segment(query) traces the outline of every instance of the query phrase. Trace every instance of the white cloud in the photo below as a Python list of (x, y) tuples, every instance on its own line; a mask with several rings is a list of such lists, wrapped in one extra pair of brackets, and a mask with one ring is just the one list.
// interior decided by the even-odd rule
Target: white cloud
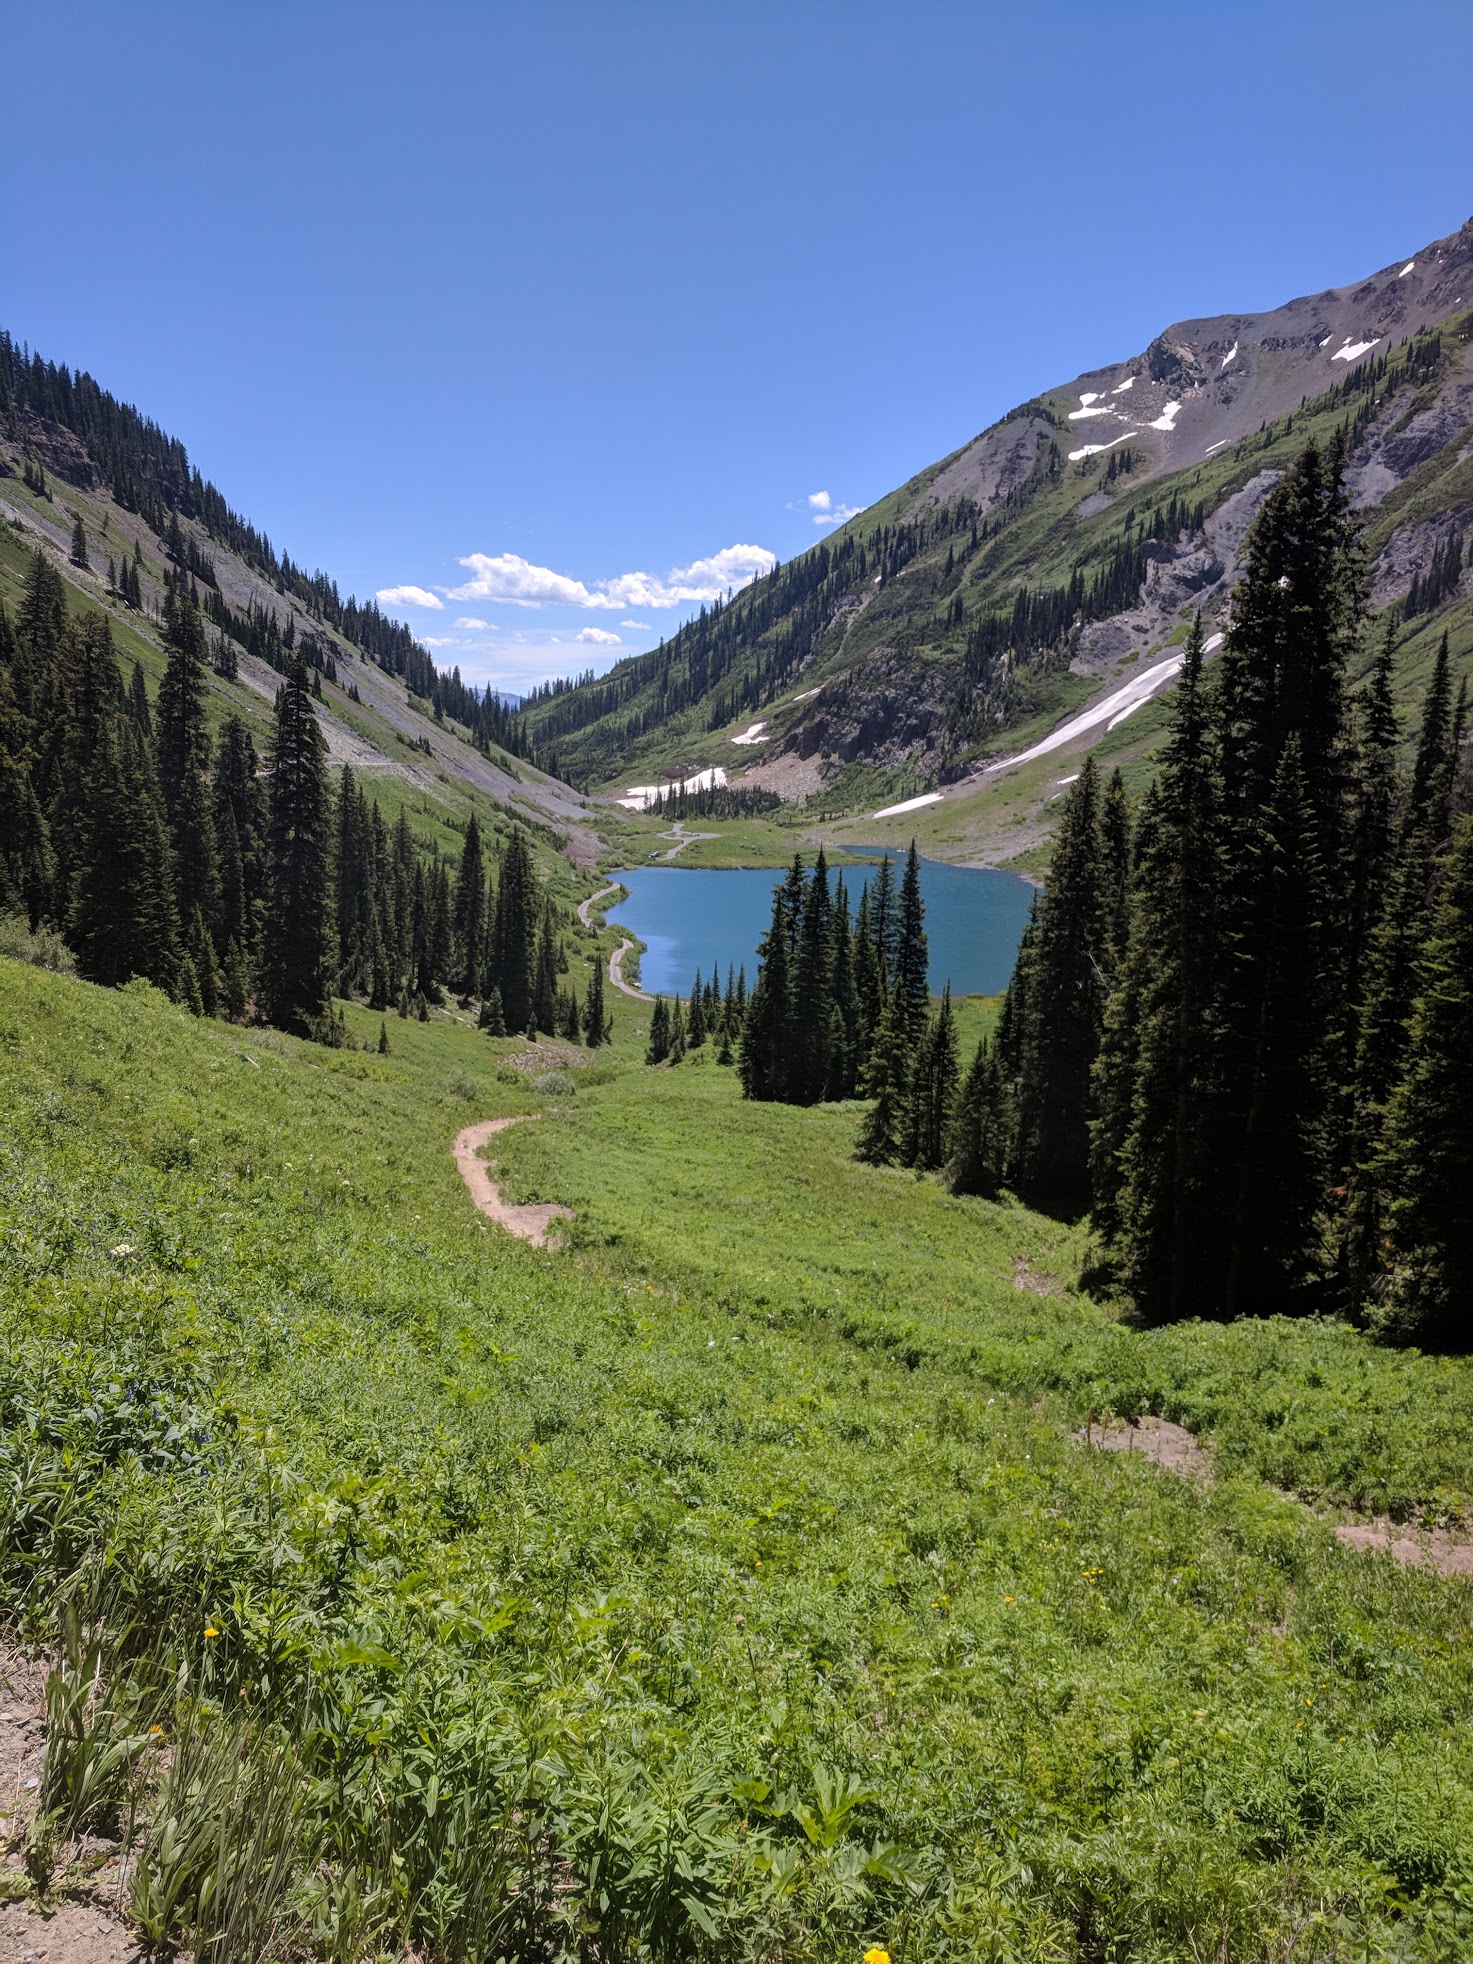
[(818, 513), (827, 513), (831, 508), (831, 498), (828, 490), (822, 490), (809, 494), (807, 502)]
[(457, 618), (454, 624), (456, 628), (463, 629), (487, 631), (492, 629), (492, 624), (483, 619), (471, 616)]
[(431, 648), (449, 647), (458, 645), (454, 636), (427, 636), (421, 637), (424, 646)]
[(631, 572), (589, 585), (580, 580), (533, 564), (515, 554), (471, 554), (459, 560), (473, 576), (459, 587), (448, 590), (454, 600), (486, 599), (529, 608), (558, 605), (588, 609), (667, 608), (714, 600), (772, 569), (777, 559), (769, 549), (749, 544), (734, 544), (687, 566), (674, 568), (663, 578), (644, 572)]
[(585, 627), (579, 631), (574, 638), (579, 643), (606, 646), (622, 646), (621, 637), (616, 633), (597, 627)]
[(633, 619), (625, 619), (620, 621), (620, 626), (627, 629), (638, 631), (651, 631), (651, 624)]
[(377, 590), (376, 600), (382, 605), (393, 607), (409, 607), (427, 608), (439, 610), (443, 608), (443, 601), (434, 593), (422, 587), (410, 583)]

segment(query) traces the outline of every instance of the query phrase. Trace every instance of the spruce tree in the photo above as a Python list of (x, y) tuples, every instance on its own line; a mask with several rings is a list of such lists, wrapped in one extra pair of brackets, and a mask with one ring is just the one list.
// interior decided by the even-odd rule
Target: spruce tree
[(953, 1108), (956, 1099), (959, 1070), (954, 1020), (948, 984), (936, 1015), (930, 1020), (914, 1058), (908, 1082), (903, 1156), (907, 1164), (930, 1170), (940, 1168), (947, 1157)]
[(912, 1044), (918, 1042), (930, 1014), (928, 940), (924, 927), (924, 903), (921, 892), (919, 862), (916, 846), (912, 839), (899, 889), (894, 979), (894, 987), (901, 1000), (901, 1011), (905, 1029)]
[(173, 852), (180, 919), (189, 921), (197, 905), (208, 922), (215, 920), (219, 909), (213, 820), (205, 782), (211, 751), (205, 712), (205, 641), (198, 611), (189, 599), (170, 594), (165, 622), (166, 671), (159, 690), (156, 710), (158, 775)]
[(541, 905), (535, 957), (532, 1010), (529, 1027), (551, 1034), (556, 1032), (556, 1011), (558, 966), (550, 904), (545, 902)]
[(904, 1144), (911, 1044), (904, 1001), (898, 989), (892, 989), (887, 997), (871, 1049), (865, 1088), (873, 1102), (860, 1127), (855, 1156), (872, 1164), (894, 1163), (900, 1158)]
[(181, 990), (182, 962), (177, 911), (170, 870), (168, 840), (152, 760), (132, 724), (119, 717), (104, 729), (94, 752), (87, 794), (87, 835), (67, 925), (67, 937), (81, 973), (90, 980), (115, 987), (138, 975), (174, 996)]
[(462, 996), (468, 999), (479, 995), (482, 987), (481, 971), (485, 933), (486, 877), (479, 825), (473, 812), (467, 826), (456, 883), (453, 908), (453, 921), (457, 985)]
[(1406, 1065), (1390, 1099), (1374, 1175), (1384, 1189), (1388, 1274), (1381, 1289), (1380, 1318), (1393, 1333), (1429, 1347), (1467, 1350), (1473, 1346), (1473, 1235), (1468, 1222), (1473, 1187), (1473, 816), (1463, 815), (1457, 825), (1429, 935), (1418, 962), (1419, 991), (1413, 1011)]
[(950, 1135), (946, 1178), (952, 1193), (995, 1198), (1003, 1183), (1011, 1149), (1011, 1105), (995, 1048), (984, 1039), (979, 1045), (958, 1093)]
[(328, 1012), (333, 936), (330, 902), (331, 821), (323, 735), (312, 705), (308, 667), (299, 652), (292, 657), (276, 701), (268, 806), (266, 872), (258, 1000), (267, 1022), (305, 1036), (316, 1033)]
[(657, 995), (652, 1009), (645, 1063), (649, 1066), (662, 1064), (670, 1053), (671, 1029), (669, 1008), (663, 996)]
[(1015, 1183), (1028, 1199), (1067, 1214), (1082, 1210), (1089, 1201), (1089, 1125), (1091, 1114), (1091, 1078), (1103, 1022), (1107, 954), (1105, 909), (1102, 900), (1098, 781), (1092, 757), (1087, 757), (1064, 805), (1046, 890), (1039, 909), (1029, 954), (1027, 1010), (1018, 1033), (1018, 1102)]
[(498, 890), (491, 980), (500, 996), (507, 1031), (516, 1035), (528, 1030), (532, 1007), (533, 970), (536, 956), (538, 897), (534, 868), (525, 832), (520, 826), (513, 826), (503, 849)]
[(801, 893), (792, 984), (792, 1009), (787, 1094), (792, 1103), (813, 1104), (824, 1095), (829, 1075), (832, 1008), (833, 926), (826, 860), (820, 848), (811, 879)]
[(609, 1041), (609, 1031), (605, 1006), (603, 964), (601, 956), (597, 951), (589, 959), (589, 978), (583, 1013), (583, 1027), (585, 1040), (589, 1048), (595, 1048)]
[(689, 1011), (686, 1034), (689, 1047), (693, 1050), (703, 1046), (707, 1037), (705, 1013), (700, 973), (697, 969), (689, 1000)]
[(70, 553), (70, 564), (84, 570), (90, 570), (90, 563), (86, 535), (81, 515), (77, 512), (74, 516)]
[(1203, 637), (1199, 616), (1189, 640), (1160, 775), (1142, 815), (1140, 864), (1133, 883), (1130, 931), (1120, 977), (1109, 1008), (1094, 1080), (1096, 1115), (1092, 1129), (1094, 1226), (1114, 1246), (1121, 1272), (1143, 1315), (1155, 1322), (1210, 1308), (1225, 1260), (1216, 1155), (1222, 1119), (1220, 1034), (1216, 1006), (1222, 960), (1223, 872), (1220, 765), (1203, 674)]

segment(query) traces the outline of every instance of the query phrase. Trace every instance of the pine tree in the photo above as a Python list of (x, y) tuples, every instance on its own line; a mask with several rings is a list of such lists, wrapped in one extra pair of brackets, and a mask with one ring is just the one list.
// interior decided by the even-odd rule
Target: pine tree
[(686, 1035), (689, 1048), (693, 1050), (703, 1046), (707, 1035), (704, 1004), (700, 974), (697, 969), (689, 999), (689, 1010)]
[[(775, 889), (771, 924), (759, 950), (758, 975), (741, 1019), (741, 1048), (739, 1070), (744, 1096), (752, 1100), (781, 1102), (787, 1099), (792, 1048), (791, 1036), (790, 969), (787, 888), (781, 884)], [(743, 970), (737, 998), (740, 1004), (745, 978)]]
[(1011, 1106), (995, 1047), (981, 1041), (958, 1094), (951, 1130), (946, 1178), (953, 1194), (995, 1197), (1003, 1183), (1011, 1151)]
[(681, 999), (678, 995), (673, 998), (670, 1013), (670, 1037), (669, 1060), (673, 1065), (683, 1061), (687, 1050), (686, 1028)]
[(499, 1037), (507, 1034), (500, 993), (498, 989), (492, 986), (483, 998), (479, 1021), (479, 1025), (489, 1036)]
[(1140, 863), (1133, 885), (1130, 931), (1122, 971), (1108, 1013), (1094, 1080), (1096, 1114), (1092, 1134), (1095, 1228), (1116, 1247), (1120, 1269), (1141, 1311), (1153, 1322), (1178, 1317), (1211, 1302), (1224, 1266), (1223, 1211), (1214, 1161), (1222, 1122), (1220, 1033), (1216, 1005), (1222, 959), (1223, 890), (1220, 766), (1203, 675), (1203, 638), (1199, 616), (1189, 640), (1158, 782), (1142, 814)]
[(190, 961), (198, 989), (200, 1012), (204, 1017), (215, 1018), (220, 1012), (222, 990), (219, 967), (211, 939), (200, 908), (196, 904), (185, 942), (185, 951)]
[(1102, 801), (1100, 823), (1101, 867), (1101, 897), (1105, 947), (1112, 979), (1125, 953), (1129, 919), (1128, 893), (1131, 869), (1131, 826), (1129, 805), (1120, 768), (1116, 767), (1112, 772)]
[(1019, 1030), (1018, 1105), (1015, 1178), (1019, 1191), (1035, 1202), (1070, 1214), (1083, 1209), (1089, 1201), (1089, 1124), (1092, 1112), (1090, 1080), (1100, 1040), (1105, 1002), (1106, 926), (1102, 901), (1098, 781), (1092, 757), (1087, 757), (1064, 805), (1046, 890), (1038, 912), (1029, 955), (1027, 1009)]
[(589, 978), (583, 1013), (584, 1038), (588, 1047), (595, 1048), (609, 1041), (609, 1028), (605, 1006), (603, 964), (601, 957), (596, 950), (589, 960)]
[(77, 512), (74, 516), (69, 563), (83, 570), (91, 570), (86, 535), (81, 515)]
[(1473, 1192), (1473, 815), (1459, 819), (1431, 926), (1418, 966), (1419, 992), (1412, 1015), (1406, 1066), (1390, 1100), (1374, 1174), (1385, 1190), (1389, 1273), (1382, 1288), (1381, 1321), (1394, 1333), (1430, 1347), (1468, 1350), (1473, 1343), (1473, 1235), (1469, 1226), (1469, 1197)]
[(467, 826), (456, 883), (453, 911), (453, 922), (457, 969), (456, 979), (461, 995), (468, 999), (479, 995), (482, 987), (481, 969), (485, 934), (486, 876), (478, 822), (473, 812)]
[(258, 997), (265, 1019), (278, 1027), (311, 1036), (327, 1014), (333, 938), (330, 905), (331, 822), (322, 732), (312, 705), (307, 665), (299, 653), (292, 658), (277, 698), (270, 775), (265, 890)]
[(87, 838), (67, 924), (67, 936), (81, 973), (90, 980), (115, 988), (137, 974), (172, 995), (180, 993), (182, 964), (178, 918), (170, 871), (167, 834), (151, 760), (131, 722), (117, 718), (105, 728), (94, 752), (87, 793)]
[(909, 1071), (910, 1038), (903, 997), (897, 988), (888, 994), (871, 1050), (865, 1089), (873, 1102), (860, 1127), (855, 1156), (872, 1164), (891, 1164), (900, 1158), (904, 1142)]
[(800, 1105), (816, 1103), (823, 1095), (829, 1077), (832, 1010), (833, 922), (825, 855), (820, 849), (811, 879), (800, 891), (791, 997), (787, 1097)]
[(912, 839), (900, 885), (894, 978), (894, 987), (901, 1000), (904, 1026), (911, 1043), (918, 1042), (930, 1014), (928, 941), (924, 926), (924, 902), (921, 894), (919, 860), (915, 843)]
[(386, 1020), (382, 1020), (377, 1045), (377, 1050), (380, 1055), (390, 1054), (391, 1048)]
[(141, 737), (148, 741), (152, 735), (152, 717), (141, 663), (135, 660), (132, 670), (128, 693), (128, 710)]
[(532, 1014), (529, 1027), (551, 1034), (556, 1031), (556, 1011), (558, 966), (550, 904), (545, 902), (540, 911), (534, 974)]
[(538, 899), (534, 867), (524, 830), (514, 825), (503, 849), (498, 890), (491, 980), (500, 997), (508, 1033), (519, 1034), (528, 1029), (532, 1008), (533, 969), (535, 960)]
[(211, 749), (205, 713), (205, 641), (198, 611), (190, 600), (170, 594), (165, 623), (166, 668), (157, 699), (157, 750), (159, 782), (173, 850), (178, 904), (181, 919), (188, 922), (197, 906), (208, 922), (218, 917), (218, 892), (213, 821), (205, 783)]
[(657, 996), (652, 1011), (645, 1062), (648, 1066), (661, 1065), (669, 1055), (671, 1039), (670, 1011), (663, 996)]
[(941, 1167), (947, 1156), (953, 1109), (956, 1100), (959, 1071), (954, 1019), (948, 984), (936, 1015), (930, 1020), (917, 1051), (908, 1082), (903, 1155), (907, 1164), (930, 1170)]

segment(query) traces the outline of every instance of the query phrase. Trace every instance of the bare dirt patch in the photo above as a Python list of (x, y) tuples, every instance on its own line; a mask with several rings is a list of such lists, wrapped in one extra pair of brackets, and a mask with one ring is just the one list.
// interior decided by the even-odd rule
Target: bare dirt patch
[(503, 1199), (485, 1161), (478, 1156), (480, 1148), (495, 1134), (525, 1119), (514, 1116), (485, 1120), (464, 1129), (455, 1140), (454, 1153), (459, 1171), (478, 1210), (502, 1227), (539, 1248), (547, 1246), (550, 1223), (557, 1218), (572, 1218), (570, 1209), (557, 1203), (514, 1204)]
[(1211, 1480), (1211, 1461), (1191, 1431), (1173, 1422), (1147, 1415), (1132, 1423), (1088, 1424), (1072, 1435), (1076, 1442), (1088, 1448), (1106, 1451), (1137, 1453), (1156, 1465), (1192, 1480), (1206, 1482)]
[(594, 1053), (570, 1041), (552, 1038), (533, 1039), (520, 1050), (508, 1054), (501, 1060), (504, 1065), (530, 1077), (554, 1070), (574, 1071), (589, 1067), (595, 1060)]
[(1409, 1524), (1396, 1524), (1386, 1517), (1376, 1517), (1370, 1520), (1336, 1524), (1333, 1531), (1342, 1545), (1364, 1552), (1385, 1552), (1404, 1565), (1429, 1567), (1444, 1575), (1473, 1578), (1473, 1538), (1441, 1529), (1419, 1528)]
[(1042, 1296), (1052, 1295), (1058, 1292), (1059, 1286), (1056, 1279), (1034, 1269), (1025, 1257), (1019, 1256), (1014, 1258), (1012, 1280), (1014, 1288)]
[[(50, 1660), (30, 1655), (11, 1643), (0, 1641), (0, 1837), (6, 1845), (3, 1866), (8, 1887), (24, 1887), (23, 1839), (36, 1809), (45, 1736), (45, 1683)], [(21, 1898), (0, 1904), (0, 1964), (138, 1964), (145, 1954), (124, 1924), (96, 1904), (67, 1896), (43, 1909)], [(115, 1858), (106, 1864), (111, 1879), (121, 1876), (115, 1865), (118, 1844), (89, 1835), (69, 1845), (62, 1863), (87, 1855), (100, 1862), (110, 1850)], [(85, 1889), (96, 1890), (96, 1877)]]
[(125, 1926), (94, 1906), (74, 1901), (63, 1901), (46, 1913), (29, 1903), (13, 1902), (0, 1907), (0, 1964), (139, 1964), (146, 1954)]

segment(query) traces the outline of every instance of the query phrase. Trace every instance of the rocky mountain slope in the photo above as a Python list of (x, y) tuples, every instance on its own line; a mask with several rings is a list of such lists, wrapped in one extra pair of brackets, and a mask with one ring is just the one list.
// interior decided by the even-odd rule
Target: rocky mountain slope
[(624, 662), (599, 681), (531, 707), (530, 724), (575, 780), (609, 786), (712, 769), (839, 812), (969, 781), (990, 762), (1123, 680), (1122, 668), (1159, 666), (1164, 687), (1175, 670), (1164, 657), (1197, 606), (1220, 633), (1245, 531), (1280, 469), (1309, 436), (1347, 438), (1353, 498), (1365, 512), (1378, 607), (1399, 603), (1411, 643), (1433, 618), (1449, 627), (1460, 660), (1473, 648), (1473, 566), (1463, 567), (1461, 541), (1473, 500), (1473, 219), (1459, 231), (1362, 280), (1261, 313), (1178, 322), (1138, 354), (1045, 391), (795, 560), (683, 629), (659, 651)]
[[(210, 640), (225, 656), (210, 681), (215, 716), (241, 714), (264, 747), (279, 675), (270, 658), (284, 643), (309, 643), (323, 696), (318, 712), (332, 761), (363, 774), (390, 808), (402, 803), (423, 820), (425, 832), (462, 823), (472, 807), (497, 829), (513, 817), (530, 826), (542, 847), (563, 851), (576, 864), (592, 865), (600, 848), (594, 814), (581, 794), (473, 728), (467, 714), (444, 713), (445, 699), (466, 712), (469, 699), (456, 678), (438, 676), (427, 653), (406, 640), (413, 662), (406, 676), (385, 665), (350, 631), (361, 618), (350, 602), (337, 625), (315, 604), (311, 586), (284, 559), (285, 576), (269, 571), (276, 555), (254, 551), (248, 526), (221, 523), (204, 486), (183, 510), (166, 502), (169, 480), (144, 475), (148, 458), (135, 459), (137, 498), (121, 497), (103, 444), (0, 394), (0, 595), (16, 605), (28, 555), (38, 546), (52, 558), (67, 582), (73, 605), (103, 610), (125, 664), (137, 659), (153, 681), (162, 671), (162, 604), (168, 581), (181, 567), (191, 572), (202, 606), (237, 624), (234, 635), (210, 627)], [(136, 605), (122, 596), (115, 574), (125, 563), (137, 571)], [(71, 547), (80, 519), (89, 564), (75, 564)]]

